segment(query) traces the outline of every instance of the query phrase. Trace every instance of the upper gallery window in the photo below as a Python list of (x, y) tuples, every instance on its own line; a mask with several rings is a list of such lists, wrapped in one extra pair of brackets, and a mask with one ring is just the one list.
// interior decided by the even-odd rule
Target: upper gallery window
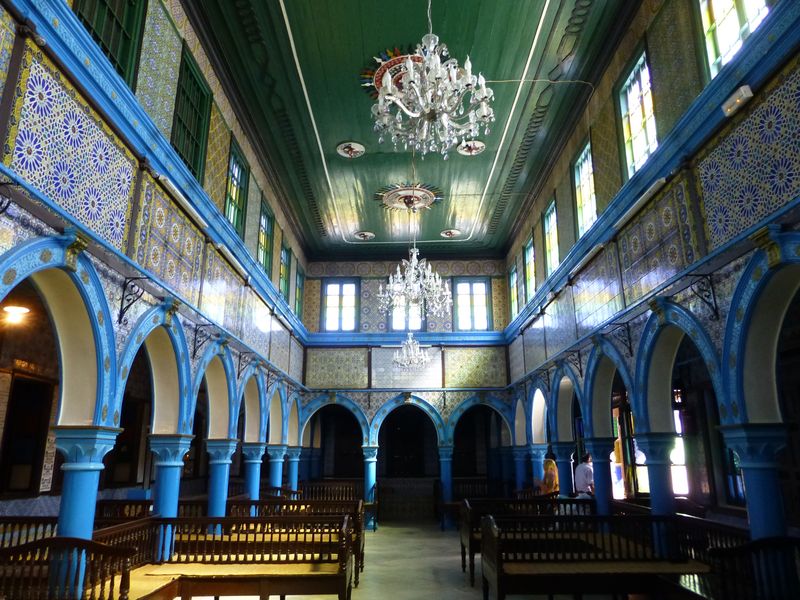
[(236, 141), (232, 137), (230, 152), (228, 177), (224, 216), (233, 226), (241, 238), (244, 234), (244, 224), (249, 178), (249, 168)]
[(422, 316), (420, 304), (411, 304), (406, 308), (405, 299), (400, 297), (392, 309), (390, 317), (390, 326), (393, 331), (418, 331), (422, 330)]
[(743, 42), (760, 24), (766, 16), (769, 10), (765, 0), (699, 0), (700, 10), (710, 73), (712, 79), (726, 63), (730, 61), (740, 48)]
[(302, 318), (305, 275), (298, 263), (296, 270), (295, 285), (295, 295), (294, 310), (298, 318)]
[(628, 178), (641, 168), (651, 154), (655, 151), (658, 146), (649, 70), (644, 52), (634, 66), (630, 74), (621, 89), (619, 98)]
[(554, 272), (560, 263), (558, 242), (556, 206), (555, 199), (550, 202), (544, 214), (543, 224), (545, 247), (545, 259), (546, 275), (549, 276)]
[(135, 80), (143, 32), (146, 0), (74, 0), (73, 10), (109, 59), (113, 66), (132, 89)]
[(171, 138), (172, 145), (199, 183), (203, 181), (212, 96), (211, 92), (200, 70), (188, 49), (184, 46), (183, 50), (174, 111)]
[(290, 276), (291, 264), (291, 251), (289, 247), (282, 245), (281, 247), (280, 260), (279, 283), (279, 290), (284, 299), (288, 301), (289, 299)]
[(516, 265), (511, 267), (509, 274), (509, 294), (510, 316), (513, 319), (518, 313), (518, 278)]
[(574, 166), (574, 180), (576, 203), (576, 210), (578, 234), (579, 238), (588, 230), (595, 221), (597, 216), (595, 191), (594, 186), (591, 146), (589, 142), (578, 156)]
[(489, 330), (489, 281), (485, 278), (460, 278), (455, 280), (455, 321), (457, 330)]
[(348, 279), (328, 280), (323, 286), (324, 294), (324, 312), (323, 319), (325, 331), (354, 331), (356, 327), (356, 315), (358, 286), (356, 280)]
[(523, 257), (525, 273), (525, 299), (526, 303), (531, 301), (535, 292), (535, 260), (533, 240), (532, 236), (524, 246)]
[(258, 239), (257, 248), (257, 259), (264, 269), (268, 277), (271, 277), (272, 267), (273, 224), (273, 216), (262, 194), (259, 221)]

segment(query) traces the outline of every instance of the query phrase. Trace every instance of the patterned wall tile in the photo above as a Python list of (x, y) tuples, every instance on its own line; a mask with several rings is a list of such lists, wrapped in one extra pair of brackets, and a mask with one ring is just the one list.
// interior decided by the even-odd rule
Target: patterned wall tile
[(360, 283), (360, 330), (364, 333), (382, 333), (387, 331), (387, 326), (388, 318), (379, 311), (378, 304), (378, 295), (381, 284), (386, 284), (385, 280), (381, 279), (370, 278), (368, 279), (362, 279)]
[(5, 86), (7, 75), (15, 38), (15, 22), (7, 11), (0, 5), (0, 94), (1, 96)]
[(509, 367), (510, 379), (512, 382), (517, 380), (524, 376), (526, 371), (525, 366), (523, 340), (523, 336), (517, 336), (509, 346)]
[(700, 160), (698, 169), (705, 210), (705, 222), (710, 251), (716, 248), (752, 226), (800, 195), (800, 60), (796, 58), (759, 96), (758, 103), (751, 101), (751, 111), (733, 127), (724, 131), (711, 145), (711, 150)]
[(506, 277), (493, 277), (491, 280), (491, 292), (492, 312), (493, 328), (496, 332), (504, 330), (508, 323), (509, 314), (508, 297), (508, 287)]
[(241, 291), (244, 287), (244, 282), (234, 271), (223, 257), (209, 244), (206, 255), (206, 266), (202, 292), (201, 305), (202, 310), (212, 319), (236, 335), (240, 337), (240, 313)]
[(197, 306), (202, 264), (204, 240), (202, 232), (196, 228), (169, 196), (150, 176), (145, 174), (143, 180), (139, 214), (137, 219), (133, 255), (138, 263), (168, 283), (184, 298)]
[(622, 185), (619, 144), (616, 126), (615, 105), (614, 100), (610, 99), (598, 114), (591, 131), (592, 160), (598, 213), (604, 210), (610, 201), (617, 193)]
[(166, 138), (170, 139), (174, 113), (176, 93), (180, 69), (182, 42), (181, 37), (175, 29), (164, 5), (158, 0), (152, 0), (148, 6), (142, 42), (136, 94), (140, 103)]
[(547, 359), (547, 354), (545, 346), (545, 341), (544, 318), (538, 318), (523, 333), (525, 369), (528, 372), (542, 365)]
[(304, 292), (303, 317), (303, 322), (310, 333), (318, 332), (320, 328), (321, 292), (321, 280), (307, 278), (305, 283)]
[(623, 302), (617, 264), (617, 249), (615, 244), (609, 244), (584, 268), (573, 282), (573, 290), (575, 305), (576, 320), (578, 325), (578, 335), (582, 336), (588, 333), (602, 323), (606, 321), (623, 308)]
[(393, 358), (396, 348), (372, 348), (372, 388), (399, 388), (403, 389), (438, 388), (443, 387), (442, 368), (442, 353), (440, 348), (431, 347), (427, 349), (430, 360), (422, 369), (405, 371), (396, 367), (393, 362)]
[(222, 114), (216, 104), (212, 103), (209, 128), (204, 180), (204, 188), (220, 211), (224, 211), (229, 156), (231, 140), (231, 133), (224, 120)]
[[(339, 261), (313, 262), (308, 264), (307, 275), (311, 277), (370, 277), (383, 278), (394, 272), (400, 260), (396, 261), (349, 261), (345, 262)], [(505, 269), (503, 260), (453, 260), (449, 261), (433, 260), (429, 262), (433, 268), (441, 277), (464, 276), (504, 276)]]
[(269, 357), (270, 347), (270, 334), (272, 319), (271, 311), (267, 305), (251, 287), (245, 287), (243, 292), (242, 309), (242, 338), (246, 343), (265, 357)]
[(546, 330), (546, 348), (548, 357), (552, 357), (568, 347), (576, 340), (575, 317), (571, 286), (567, 286), (547, 308), (543, 319)]
[(667, 189), (652, 201), (621, 231), (618, 239), (625, 297), (628, 303), (636, 301), (692, 263), (699, 259), (698, 244), (692, 217), (688, 205), (688, 181), (682, 176), (672, 182)]
[(125, 252), (133, 197), (136, 160), (132, 154), (101, 120), (98, 115), (44, 54), (29, 42), (24, 54), (20, 79), (14, 98), (15, 106), (4, 148), (4, 162), (67, 211), (119, 250)]
[(351, 389), (366, 388), (368, 383), (368, 348), (337, 348), (333, 349), (309, 348), (307, 352), (306, 385), (311, 388), (340, 388)]
[(290, 333), (280, 322), (277, 318), (272, 317), (272, 330), (270, 340), (270, 351), (269, 358), (271, 362), (287, 373), (289, 369), (290, 351)]
[(449, 347), (444, 349), (445, 359), (445, 387), (461, 388), (474, 387), (502, 387), (507, 384), (506, 367), (506, 352), (505, 347)]
[(303, 379), (303, 368), (304, 354), (302, 346), (296, 339), (292, 338), (290, 348), (290, 362), (289, 375), (297, 381), (302, 383)]

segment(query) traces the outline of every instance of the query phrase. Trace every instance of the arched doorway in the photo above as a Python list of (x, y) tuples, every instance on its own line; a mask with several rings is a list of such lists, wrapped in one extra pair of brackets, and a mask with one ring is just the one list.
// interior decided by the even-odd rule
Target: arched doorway
[(206, 443), (209, 427), (208, 393), (205, 378), (202, 379), (197, 396), (192, 428), (192, 438), (189, 451), (184, 458), (184, 467), (182, 476), (180, 493), (181, 497), (189, 497), (206, 493), (209, 462)]
[(453, 499), (457, 500), (464, 497), (464, 491), (469, 489), (481, 490), (481, 493), (475, 492), (469, 495), (503, 496), (512, 484), (510, 477), (513, 473), (508, 464), (510, 444), (510, 432), (506, 423), (497, 411), (486, 405), (474, 405), (461, 415), (455, 426), (453, 436)]
[(337, 479), (348, 478), (362, 478), (364, 469), (362, 446), (362, 431), (356, 418), (351, 411), (339, 405), (329, 404), (321, 408), (313, 417), (314, 421), (306, 427), (318, 427), (320, 444), (320, 463), (321, 477)]
[(381, 520), (422, 520), (435, 518), (435, 482), (439, 475), (439, 461), (436, 429), (430, 417), (421, 409), (411, 404), (405, 404), (392, 410), (381, 424), (378, 436), (377, 472), (379, 496), (379, 514)]

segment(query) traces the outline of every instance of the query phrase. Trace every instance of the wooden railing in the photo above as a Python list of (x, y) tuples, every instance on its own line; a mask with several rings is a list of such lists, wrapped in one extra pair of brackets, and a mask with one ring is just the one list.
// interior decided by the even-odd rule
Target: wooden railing
[(55, 536), (58, 518), (47, 516), (2, 516), (0, 520), (0, 548), (4, 548), (21, 545), (30, 542)]
[(727, 600), (760, 600), (795, 599), (800, 598), (800, 538), (778, 537), (780, 538), (764, 538), (736, 546), (721, 548), (711, 548), (709, 552), (713, 571), (710, 580), (710, 590), (714, 598), (723, 598)]
[(127, 522), (96, 530), (93, 535), (93, 541), (118, 548), (129, 548), (134, 551), (131, 555), (131, 564), (133, 568), (156, 561), (159, 540), (156, 529), (156, 525), (153, 516)]
[(724, 549), (739, 546), (748, 542), (750, 538), (748, 530), (704, 519), (681, 514), (676, 516), (676, 540), (682, 553), (688, 558), (698, 560), (705, 563), (711, 563), (709, 551), (710, 548)]

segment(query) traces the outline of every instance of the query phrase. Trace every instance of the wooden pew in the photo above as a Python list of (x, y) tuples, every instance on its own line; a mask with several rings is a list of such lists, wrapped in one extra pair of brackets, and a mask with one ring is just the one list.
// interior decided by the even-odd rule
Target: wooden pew
[(55, 536), (58, 517), (52, 516), (1, 516), (0, 521), (0, 548), (16, 546), (37, 540)]
[(476, 498), (462, 500), (460, 507), (459, 524), (462, 565), (462, 572), (466, 570), (468, 554), (469, 560), (469, 566), (470, 584), (474, 586), (475, 558), (476, 553), (481, 552), (481, 521), (483, 517), (490, 514), (496, 516), (508, 516), (517, 515), (521, 516), (554, 515), (560, 513), (589, 515), (595, 512), (594, 500), (572, 499), (558, 499), (557, 493), (545, 496), (539, 496), (533, 499), (521, 499), (515, 500), (495, 498)]
[(372, 500), (366, 500), (363, 479), (325, 479), (310, 481), (300, 482), (296, 499), (311, 500), (328, 500), (332, 501), (349, 500), (364, 500), (364, 508), (373, 526), (374, 532), (377, 528), (378, 492), (377, 482), (373, 487), (369, 496)]
[(482, 522), (482, 547), (481, 556), (484, 600), (488, 600), (491, 590), (497, 600), (503, 600), (507, 594), (529, 593), (530, 589), (545, 594), (555, 594), (656, 592), (664, 587), (662, 576), (674, 577), (686, 573), (705, 573), (710, 570), (709, 565), (684, 557), (676, 541), (674, 517), (644, 516), (554, 516), (496, 518), (487, 515)]

